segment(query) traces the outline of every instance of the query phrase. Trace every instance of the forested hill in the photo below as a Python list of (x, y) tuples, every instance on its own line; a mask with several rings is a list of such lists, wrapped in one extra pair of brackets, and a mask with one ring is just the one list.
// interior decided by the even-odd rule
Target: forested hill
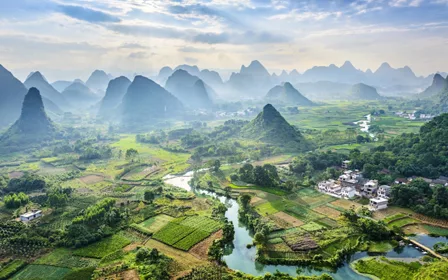
[(356, 150), (351, 153), (352, 167), (355, 168), (363, 169), (368, 177), (374, 177), (391, 176), (389, 175), (381, 175), (383, 169), (387, 169), (396, 175), (413, 176), (413, 175), (434, 178), (448, 175), (448, 114), (446, 113), (435, 118), (421, 127), (419, 134), (403, 134), (385, 142), (384, 145), (378, 147), (367, 153), (361, 153)]

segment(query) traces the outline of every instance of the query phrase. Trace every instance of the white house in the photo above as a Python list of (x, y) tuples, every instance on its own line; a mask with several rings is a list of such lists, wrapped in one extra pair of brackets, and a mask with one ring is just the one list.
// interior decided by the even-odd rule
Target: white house
[(347, 169), (349, 165), (351, 162), (350, 160), (345, 160), (343, 161), (341, 166), (343, 167), (341, 168)]
[(341, 185), (336, 181), (332, 179), (331, 179), (327, 181), (323, 181), (318, 184), (318, 187), (319, 191), (332, 193), (335, 194), (340, 194), (341, 189)]
[(388, 200), (383, 198), (371, 198), (370, 201), (369, 206), (373, 211), (385, 209), (388, 207)]
[(346, 199), (350, 199), (354, 197), (356, 194), (356, 189), (353, 187), (344, 187), (341, 192), (341, 196)]
[(35, 219), (42, 216), (42, 211), (40, 210), (33, 210), (30, 212), (28, 212), (24, 214), (20, 215), (20, 220), (23, 222), (27, 222)]
[(389, 199), (391, 190), (391, 186), (385, 185), (381, 185), (378, 189), (377, 193), (377, 197), (387, 199)]
[(370, 196), (373, 196), (376, 192), (378, 188), (378, 181), (376, 180), (370, 180), (366, 183), (365, 183), (363, 188), (362, 191), (366, 194)]

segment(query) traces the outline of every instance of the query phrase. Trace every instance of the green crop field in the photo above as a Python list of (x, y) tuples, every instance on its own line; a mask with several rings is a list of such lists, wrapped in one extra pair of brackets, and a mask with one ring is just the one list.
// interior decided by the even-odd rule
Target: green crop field
[(27, 280), (31, 279), (36, 280), (59, 280), (63, 279), (65, 275), (72, 271), (68, 268), (51, 266), (47, 265), (28, 265), (22, 270), (15, 274), (11, 279), (16, 280)]
[(402, 219), (396, 220), (388, 224), (388, 227), (391, 228), (396, 227), (394, 226), (400, 227), (404, 227), (404, 226), (413, 224), (418, 223), (418, 221), (414, 219), (410, 218), (404, 218)]
[(20, 260), (13, 260), (5, 266), (1, 268), (0, 269), (0, 279), (9, 279), (10, 277), (24, 266), (27, 264), (24, 261)]
[(146, 220), (138, 225), (148, 229), (151, 232), (156, 232), (162, 228), (166, 225), (171, 221), (173, 220), (173, 218), (169, 216), (164, 214), (161, 214), (154, 217), (152, 217)]
[(441, 236), (448, 236), (448, 230), (447, 228), (435, 227), (437, 226), (428, 225), (424, 224), (423, 227), (431, 234)]
[(209, 218), (201, 216), (191, 216), (189, 217), (184, 217), (175, 219), (170, 222), (164, 227), (153, 235), (153, 238), (166, 244), (182, 250), (187, 250), (207, 237), (212, 233), (217, 231), (220, 227), (220, 223)]
[(310, 232), (325, 229), (325, 227), (317, 223), (313, 222), (310, 222), (306, 224), (299, 227), (305, 230)]
[(33, 264), (45, 265), (49, 265), (62, 267), (73, 268), (79, 268), (96, 266), (98, 264), (98, 260), (96, 259), (82, 257), (73, 255), (72, 250), (63, 248), (58, 248), (53, 251), (35, 261)]
[(284, 211), (289, 214), (305, 222), (307, 222), (321, 218), (323, 218), (323, 215), (317, 213), (308, 208), (301, 206), (297, 205), (286, 208)]
[(209, 236), (210, 236), (210, 233), (205, 231), (200, 230), (196, 230), (190, 234), (173, 245), (173, 247), (183, 250), (187, 251), (188, 250), (193, 246), (203, 240)]
[(122, 248), (131, 243), (131, 241), (125, 237), (121, 235), (113, 235), (102, 240), (94, 243), (82, 248), (76, 249), (73, 254), (77, 256), (97, 258), (101, 258), (117, 250)]

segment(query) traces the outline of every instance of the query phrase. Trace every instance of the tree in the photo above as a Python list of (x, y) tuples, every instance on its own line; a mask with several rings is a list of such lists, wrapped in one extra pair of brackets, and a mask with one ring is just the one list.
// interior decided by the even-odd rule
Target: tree
[(221, 166), (221, 163), (219, 159), (216, 159), (214, 162), (213, 166), (213, 170), (214, 172), (218, 172)]
[(250, 183), (254, 182), (254, 168), (251, 164), (247, 163), (246, 162), (239, 170), (239, 179), (245, 182)]
[(240, 204), (241, 203), (243, 207), (243, 208), (247, 208), (248, 207), (251, 200), (251, 196), (247, 194), (244, 194), (239, 197)]
[(126, 153), (125, 156), (126, 160), (131, 160), (133, 161), (138, 155), (138, 151), (135, 149), (131, 148), (127, 150), (126, 149)]
[(144, 199), (149, 202), (152, 202), (153, 201), (155, 197), (154, 192), (150, 190), (146, 190), (144, 193)]
[(59, 207), (65, 206), (68, 201), (68, 195), (59, 191), (60, 190), (55, 190), (48, 194), (48, 204), (52, 207), (58, 208)]

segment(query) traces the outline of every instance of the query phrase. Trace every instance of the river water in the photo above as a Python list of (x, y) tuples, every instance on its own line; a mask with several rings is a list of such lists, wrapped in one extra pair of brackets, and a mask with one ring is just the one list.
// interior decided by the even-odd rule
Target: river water
[[(265, 265), (260, 263), (255, 260), (256, 256), (256, 247), (248, 249), (245, 245), (253, 243), (251, 232), (239, 221), (238, 216), (239, 205), (235, 199), (224, 197), (208, 191), (192, 189), (189, 183), (193, 176), (193, 172), (189, 172), (179, 176), (169, 175), (164, 178), (165, 183), (182, 188), (188, 191), (192, 191), (199, 196), (211, 196), (217, 198), (226, 205), (228, 209), (225, 215), (233, 223), (235, 231), (235, 238), (233, 242), (233, 248), (226, 250), (224, 258), (229, 268), (253, 275), (258, 276), (268, 273), (273, 273), (277, 270), (281, 272), (287, 273), (292, 276), (297, 276), (297, 266), (277, 265)], [(299, 275), (319, 275), (326, 273), (330, 275), (336, 280), (366, 280), (370, 278), (358, 274), (352, 270), (349, 264), (351, 262), (369, 255), (365, 252), (358, 252), (351, 256), (349, 260), (345, 262), (342, 266), (335, 271), (322, 271), (307, 267), (299, 267), (303, 270)], [(424, 254), (412, 246), (406, 246), (396, 250), (392, 250), (384, 255), (394, 258), (418, 258)]]

